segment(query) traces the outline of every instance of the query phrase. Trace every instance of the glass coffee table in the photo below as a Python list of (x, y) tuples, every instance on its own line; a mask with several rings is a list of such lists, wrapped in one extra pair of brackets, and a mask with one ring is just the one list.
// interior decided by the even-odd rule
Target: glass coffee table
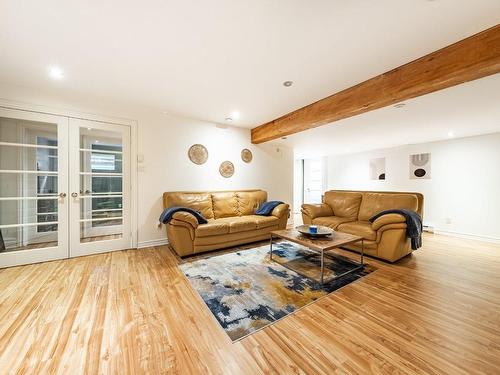
[[(273, 238), (280, 238), (303, 246), (315, 252), (320, 253), (321, 257), (320, 282), (323, 285), (324, 273), (324, 263), (325, 252), (337, 249), (346, 245), (361, 242), (360, 263), (342, 257), (342, 261), (355, 265), (355, 267), (327, 281), (333, 281), (346, 275), (360, 270), (364, 268), (363, 258), (364, 256), (364, 241), (363, 237), (359, 236), (335, 231), (329, 236), (313, 238), (302, 234), (295, 229), (286, 229), (284, 230), (272, 231), (270, 239), (270, 259), (273, 260)], [(294, 270), (281, 262), (280, 264), (296, 272), (298, 270)], [(333, 252), (330, 256), (337, 257), (341, 257)]]

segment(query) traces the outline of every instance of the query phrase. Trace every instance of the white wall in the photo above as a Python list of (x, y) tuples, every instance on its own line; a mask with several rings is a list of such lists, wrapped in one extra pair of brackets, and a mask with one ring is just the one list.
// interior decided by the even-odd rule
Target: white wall
[[(395, 191), (410, 191), (421, 192), (424, 196), (424, 222), (434, 226), (437, 231), (476, 236), (494, 240), (500, 240), (500, 132), (495, 134), (413, 145), (342, 156), (329, 156), (328, 161), (328, 189), (378, 190)], [(409, 155), (431, 152), (432, 178), (428, 180), (409, 180)], [(369, 180), (369, 160), (378, 157), (386, 157), (386, 181)]]
[[(187, 190), (220, 190), (262, 188), (268, 192), (270, 200), (281, 200), (292, 204), (293, 155), (291, 150), (263, 145), (251, 145), (250, 140), (250, 129), (235, 128), (220, 129), (214, 124), (172, 116), (151, 116), (140, 119), (141, 127), (139, 138), (139, 152), (144, 154), (144, 170), (139, 169), (139, 242), (164, 237), (163, 230), (159, 233), (155, 226), (161, 209), (161, 196), (164, 191)], [(189, 161), (187, 154), (188, 148), (195, 143), (201, 143), (208, 148), (209, 158), (206, 164), (196, 165)], [(225, 178), (220, 175), (218, 170), (220, 163), (225, 160), (233, 161), (235, 172), (232, 178)], [(247, 164), (241, 160), (240, 153), (243, 148), (249, 148), (253, 154), (253, 161)]]
[[(45, 106), (57, 109), (62, 108), (87, 113), (133, 119), (138, 121), (138, 154), (144, 156), (144, 162), (139, 165), (138, 172), (138, 239), (139, 245), (161, 240), (166, 237), (165, 229), (157, 229), (157, 221), (162, 209), (161, 197), (164, 191), (185, 190), (219, 190), (260, 188), (268, 191), (269, 199), (286, 201), (292, 205), (293, 175), (293, 155), (290, 149), (267, 145), (252, 145), (250, 141), (250, 129), (228, 127), (224, 129), (219, 128), (214, 124), (179, 116), (170, 115), (144, 107), (113, 102), (99, 98), (78, 97), (75, 93), (70, 100), (67, 95), (55, 95), (18, 86), (4, 85), (0, 84), (0, 99)], [(188, 148), (195, 143), (202, 143), (208, 148), (209, 158), (207, 163), (200, 166), (190, 162), (187, 155)], [(232, 161), (235, 166), (235, 174), (229, 179), (223, 178), (218, 171), (219, 164), (225, 160)], [(243, 148), (249, 148), (253, 153), (253, 161), (248, 164), (241, 160), (240, 153)]]

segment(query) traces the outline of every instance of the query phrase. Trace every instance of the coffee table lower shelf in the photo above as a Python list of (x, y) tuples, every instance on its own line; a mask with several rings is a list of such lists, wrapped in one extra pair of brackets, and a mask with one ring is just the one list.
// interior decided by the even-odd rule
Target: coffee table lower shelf
[(310, 246), (314, 243), (315, 239), (309, 239), (301, 238), (302, 235), (297, 236), (297, 233), (293, 233), (293, 237), (284, 232), (289, 232), (294, 230), (285, 230), (283, 231), (276, 231), (271, 233), (270, 242), (270, 260), (274, 261), (287, 268), (303, 276), (316, 281), (316, 280), (305, 274), (283, 263), (277, 262), (273, 259), (273, 238), (275, 237), (307, 247), (308, 249), (321, 255), (320, 278), (320, 283), (324, 284), (325, 252), (340, 248), (342, 246), (357, 242), (361, 242), (360, 263), (345, 258), (333, 253), (329, 253), (326, 257), (331, 259), (335, 258), (339, 259), (340, 258), (345, 262), (355, 265), (356, 267), (339, 275), (329, 279), (328, 282), (334, 281), (347, 275), (358, 271), (364, 269), (364, 240), (362, 237), (352, 238), (357, 236), (351, 236), (342, 240), (334, 247), (319, 248)]

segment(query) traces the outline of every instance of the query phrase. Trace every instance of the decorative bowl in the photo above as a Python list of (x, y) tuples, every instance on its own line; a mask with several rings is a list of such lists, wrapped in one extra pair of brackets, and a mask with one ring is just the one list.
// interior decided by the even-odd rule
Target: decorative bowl
[(302, 234), (311, 237), (323, 237), (331, 235), (334, 231), (332, 229), (324, 226), (317, 226), (317, 233), (311, 233), (309, 230), (309, 225), (302, 225), (295, 228)]

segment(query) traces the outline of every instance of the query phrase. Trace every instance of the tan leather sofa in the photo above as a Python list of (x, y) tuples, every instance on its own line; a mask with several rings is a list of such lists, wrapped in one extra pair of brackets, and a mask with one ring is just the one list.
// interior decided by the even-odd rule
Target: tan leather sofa
[(280, 204), (272, 212), (271, 216), (261, 216), (253, 214), (262, 202), (267, 201), (267, 192), (260, 190), (246, 190), (242, 191), (200, 192), (164, 192), (163, 197), (164, 208), (176, 206), (185, 206), (200, 211), (204, 217), (208, 220), (208, 224), (199, 224), (194, 216), (186, 212), (176, 212), (167, 227), (167, 233), (169, 244), (180, 257), (212, 250), (219, 249), (262, 240), (269, 239), (271, 231), (286, 228), (290, 210), (288, 204)]
[[(365, 254), (393, 262), (398, 260), (411, 252), (410, 240), (406, 238), (406, 224), (403, 216), (396, 214), (383, 215), (372, 223), (369, 220), (372, 216), (384, 210), (404, 208), (414, 210), (422, 217), (423, 211), (423, 195), (419, 193), (356, 191), (333, 190), (325, 192), (322, 204), (303, 204), (301, 212), (304, 224), (312, 224), (326, 226), (338, 231), (362, 236), (365, 240)], [(362, 246), (357, 245), (345, 246), (349, 249), (360, 252)]]

